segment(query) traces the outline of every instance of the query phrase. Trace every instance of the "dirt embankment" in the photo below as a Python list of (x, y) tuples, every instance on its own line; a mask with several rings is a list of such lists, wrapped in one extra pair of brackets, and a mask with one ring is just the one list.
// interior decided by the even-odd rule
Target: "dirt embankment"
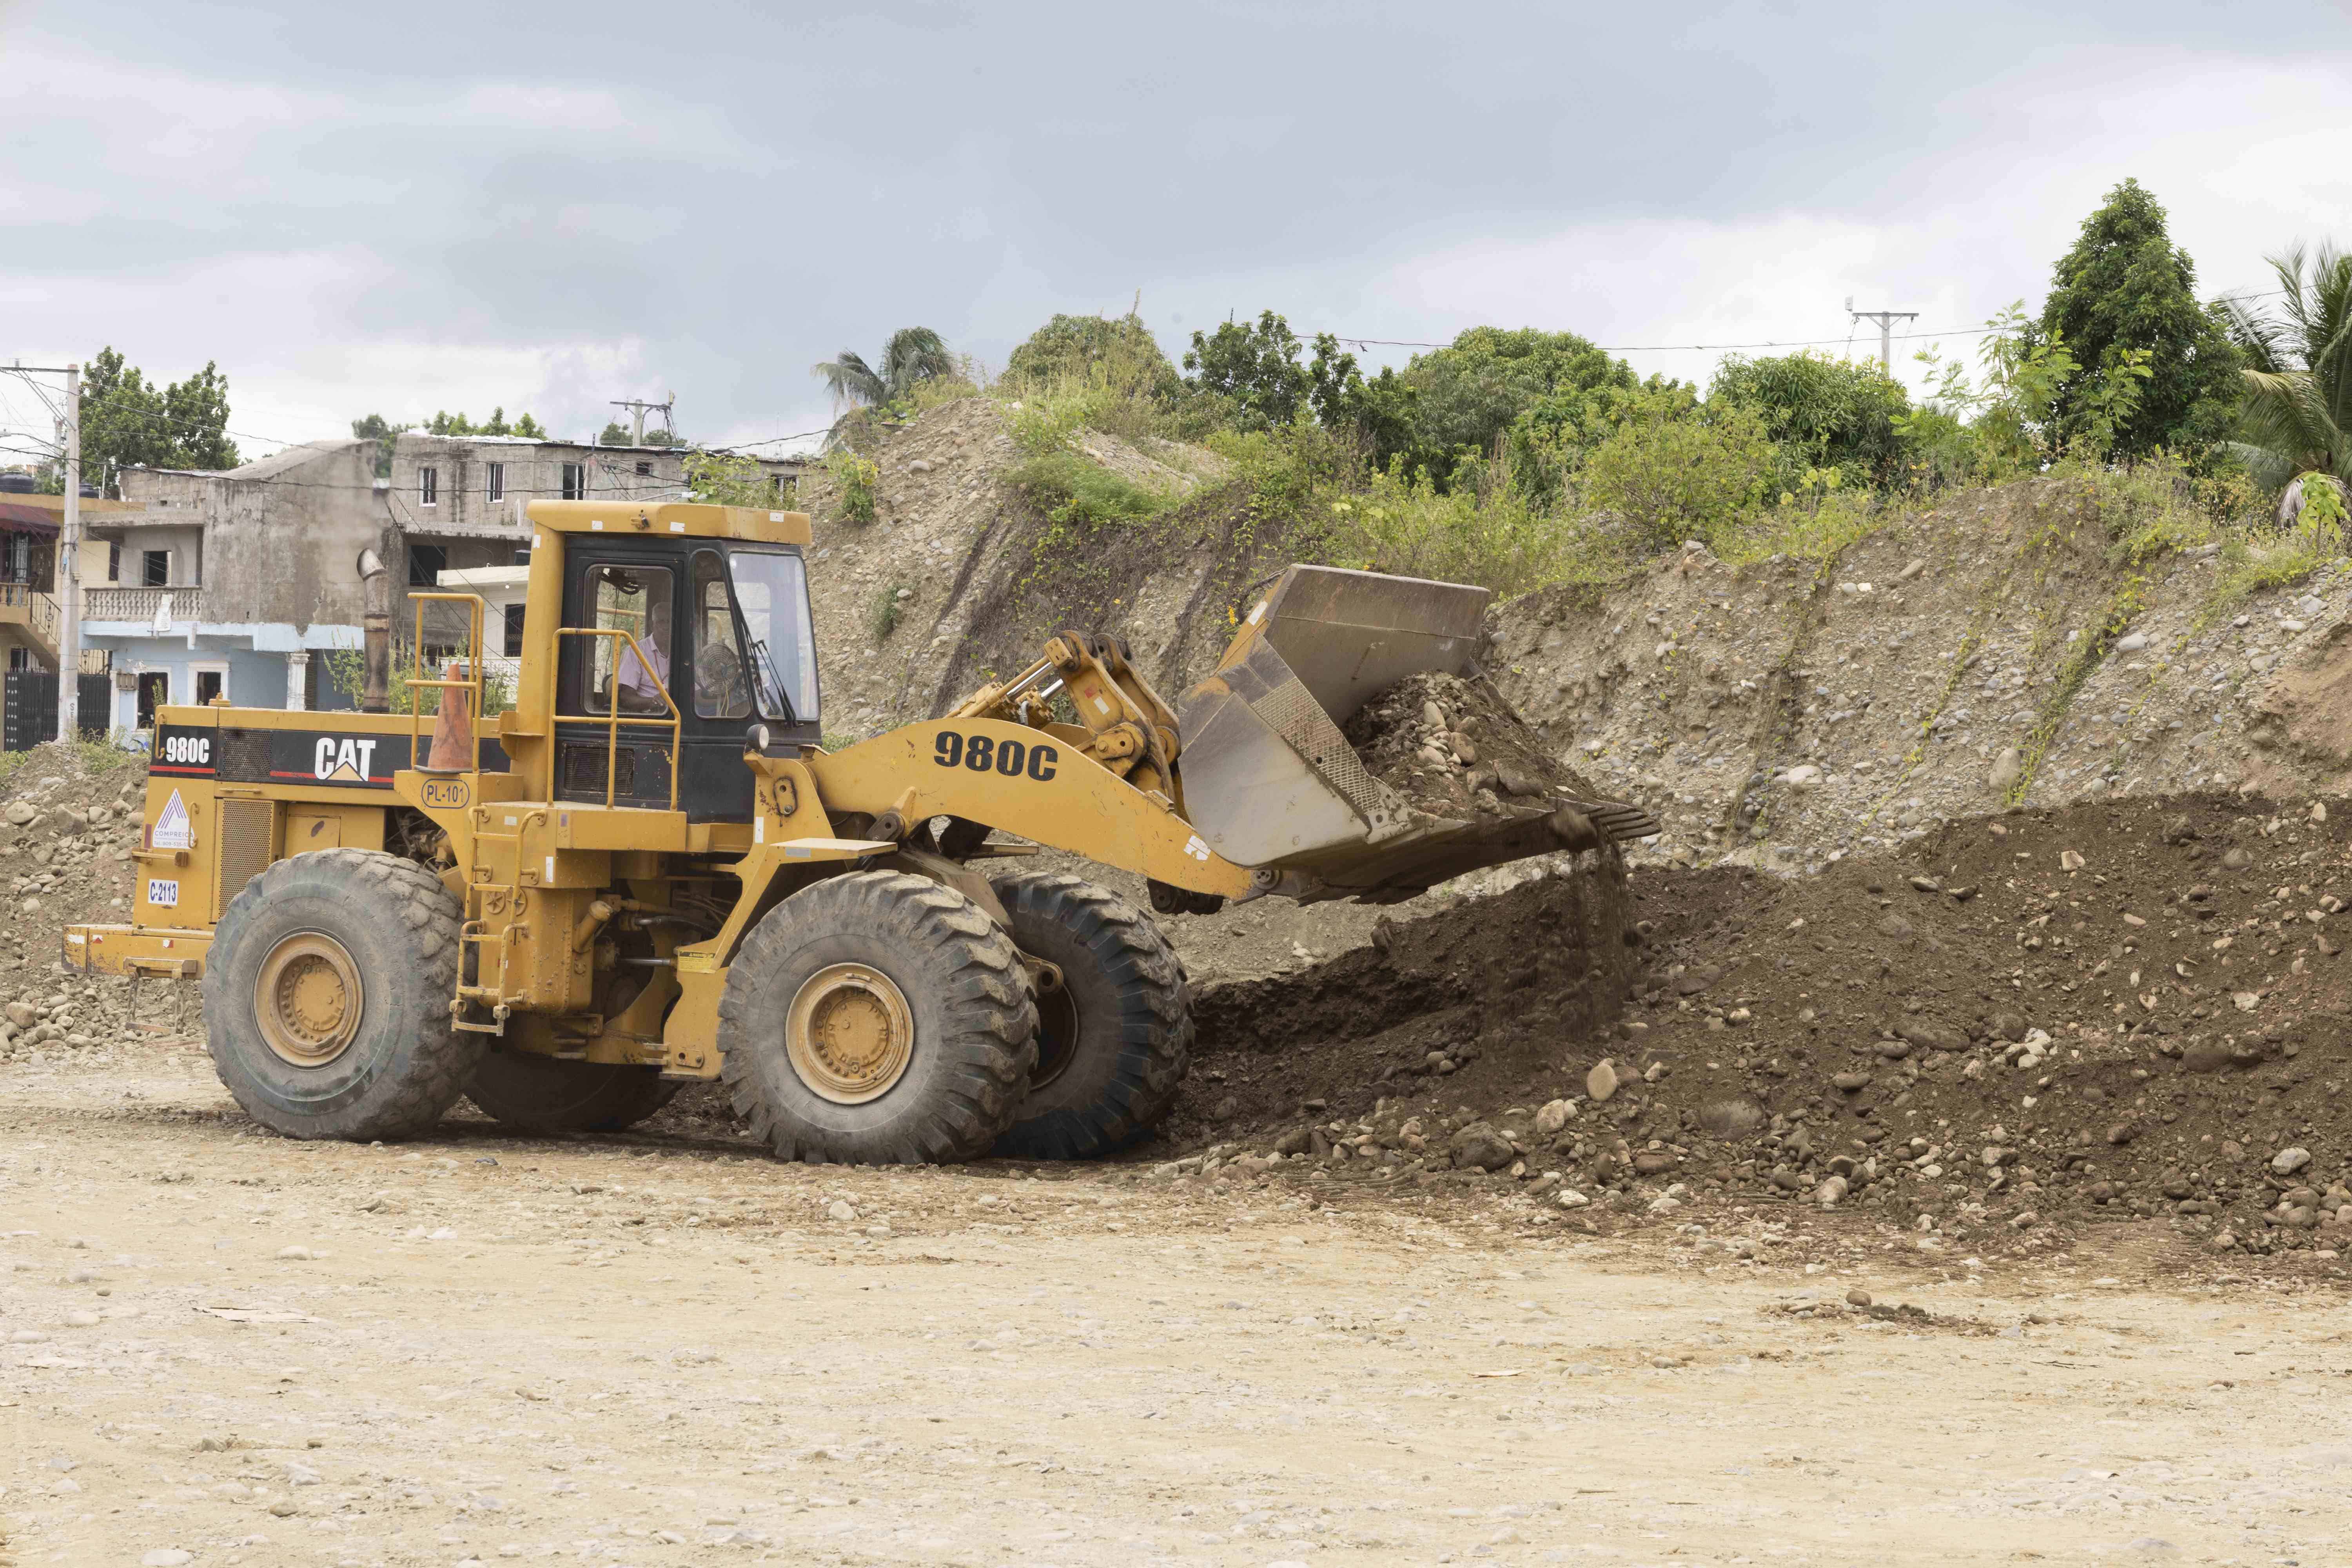
[(1580, 1027), (1594, 945), (1559, 942), (1550, 904), (1580, 884), (1542, 882), (1387, 930), (1375, 945), (1293, 976), (1211, 990), (1202, 1000), (1202, 1049), (1181, 1130), (1224, 1139), (1227, 1152), (1305, 1151), (1328, 1179), (1509, 1179), (1531, 1198), (1661, 1214), (1712, 1198), (1856, 1208), (1913, 1234), (1924, 1248), (2037, 1246), (2054, 1222), (2158, 1216), (2210, 1248), (2305, 1252), (2330, 1269), (2352, 1245), (2351, 959), (2352, 824), (2320, 805), (2208, 795), (1975, 817), (1889, 853), (1793, 881), (1735, 866), (1636, 870), (1624, 925), (1641, 943), (1634, 1004), (1609, 1027)]
[(1849, 546), (1830, 564), (1782, 558), (1738, 570), (1695, 548), (1623, 588), (1601, 595), (1548, 590), (1492, 612), (1492, 667), (1503, 690), (1552, 745), (1615, 793), (1643, 802), (1669, 828), (1642, 857), (1694, 865), (1728, 858), (1790, 873), (1899, 844), (1945, 821), (2022, 805), (2046, 806), (2252, 785), (2280, 796), (2337, 792), (2352, 777), (2352, 631), (2340, 573), (2252, 596), (2222, 615), (2210, 612), (2219, 556), (2205, 548), (2135, 569), (2111, 559), (2108, 525), (2081, 481), (2042, 480), (1952, 495)]

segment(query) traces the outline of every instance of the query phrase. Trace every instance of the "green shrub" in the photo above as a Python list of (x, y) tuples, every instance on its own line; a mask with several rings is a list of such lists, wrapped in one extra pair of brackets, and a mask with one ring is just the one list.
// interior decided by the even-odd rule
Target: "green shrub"
[(1507, 596), (1567, 580), (1612, 580), (1632, 564), (1616, 543), (1596, 530), (1540, 511), (1507, 486), (1496, 487), (1485, 499), (1465, 489), (1441, 489), (1427, 473), (1407, 473), (1401, 458), (1386, 472), (1374, 475), (1364, 491), (1331, 500), (1328, 552), (1334, 563), (1392, 574), (1477, 584)]
[(1758, 501), (1777, 454), (1755, 412), (1736, 406), (1684, 412), (1675, 395), (1664, 393), (1636, 398), (1613, 433), (1594, 448), (1580, 474), (1585, 498), (1591, 505), (1616, 513), (1635, 546), (1663, 551), (1689, 539), (1710, 540), (1737, 524)]
[(1846, 483), (1884, 483), (1899, 476), (1904, 445), (1894, 420), (1910, 408), (1904, 388), (1872, 362), (1846, 360), (1811, 350), (1793, 354), (1749, 361), (1735, 353), (1721, 362), (1708, 394), (1709, 406), (1734, 405), (1756, 411), (1780, 454), (1767, 493), (1796, 490), (1804, 470), (1836, 470)]
[(1053, 450), (1026, 459), (1006, 477), (1012, 487), (1055, 522), (1088, 531), (1110, 523), (1142, 520), (1165, 509), (1173, 498), (1162, 492), (1144, 487), (1070, 450)]
[(871, 524), (877, 517), (877, 492), (881, 473), (877, 463), (844, 447), (828, 454), (824, 465), (838, 487), (837, 516), (840, 520), (862, 526)]
[(877, 595), (869, 618), (869, 627), (874, 641), (877, 646), (887, 640), (900, 623), (903, 602), (899, 596), (908, 584), (893, 582), (883, 585)]

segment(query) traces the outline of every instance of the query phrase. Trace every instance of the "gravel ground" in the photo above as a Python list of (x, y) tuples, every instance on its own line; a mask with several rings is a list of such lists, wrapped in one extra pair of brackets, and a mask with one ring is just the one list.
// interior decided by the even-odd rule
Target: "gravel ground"
[(1613, 1239), (1517, 1226), (1471, 1186), (1318, 1194), (1276, 1178), (1151, 1178), (1130, 1167), (878, 1171), (791, 1167), (686, 1137), (530, 1142), (463, 1121), (413, 1146), (300, 1145), (254, 1132), (186, 1040), (102, 1047), (0, 1077), (0, 1524), (17, 1563), (460, 1563), (476, 1560), (1000, 1564), (1887, 1562), (1932, 1539), (1936, 1562), (2336, 1561), (2352, 1444), (2343, 1396), (2352, 1368), (2333, 1286), (2182, 1271), (2169, 1234), (2155, 1225), (2106, 1226), (2071, 1253), (2011, 1263), (1883, 1249), (1869, 1225), (1831, 1214), (1760, 1226), (1749, 1258), (1664, 1227)]

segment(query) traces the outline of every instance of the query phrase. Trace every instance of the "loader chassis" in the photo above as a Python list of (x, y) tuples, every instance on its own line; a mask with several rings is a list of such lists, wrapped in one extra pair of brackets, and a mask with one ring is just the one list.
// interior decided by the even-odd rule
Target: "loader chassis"
[[(1212, 729), (1239, 739), (1202, 762), (1217, 788), (1198, 829), (1185, 796), (1182, 721), (1108, 639), (1066, 631), (1032, 665), (932, 719), (826, 752), (806, 591), (807, 518), (734, 507), (533, 502), (523, 645), (510, 710), (482, 713), (482, 601), (466, 594), (412, 594), (421, 651), (429, 612), (467, 621), (461, 645), (412, 668), (410, 711), (329, 713), (172, 706), (159, 711), (131, 921), (66, 931), (68, 967), (204, 980), (209, 1043), (225, 1081), (255, 1115), (296, 1136), (397, 1137), (427, 1126), (479, 1072), (478, 1106), (530, 1131), (622, 1125), (659, 1107), (668, 1082), (720, 1077), (779, 1152), (817, 1159), (955, 1160), (1004, 1146), (1040, 1154), (1102, 1152), (1165, 1114), (1192, 1042), (1182, 968), (1144, 914), (1091, 883), (985, 868), (1028, 847), (988, 844), (991, 829), (1143, 874), (1160, 909), (1207, 909), (1238, 896), (1391, 896), (1411, 877), (1592, 837), (1575, 809), (1491, 827), (1398, 817), (1328, 756), (1326, 705), (1354, 700), (1345, 672), (1465, 658), (1484, 591), (1417, 584), (1406, 616), (1390, 614), (1384, 580), (1294, 567), (1199, 695)], [(1255, 870), (1219, 856), (1213, 843), (1272, 844)]]

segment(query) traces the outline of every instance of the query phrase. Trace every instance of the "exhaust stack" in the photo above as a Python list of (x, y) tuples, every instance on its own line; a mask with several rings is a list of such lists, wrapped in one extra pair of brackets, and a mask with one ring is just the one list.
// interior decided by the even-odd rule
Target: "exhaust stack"
[(362, 623), (364, 686), (360, 708), (362, 711), (379, 713), (389, 711), (390, 640), (390, 590), (388, 575), (382, 559), (373, 549), (362, 549), (357, 561), (364, 592)]

